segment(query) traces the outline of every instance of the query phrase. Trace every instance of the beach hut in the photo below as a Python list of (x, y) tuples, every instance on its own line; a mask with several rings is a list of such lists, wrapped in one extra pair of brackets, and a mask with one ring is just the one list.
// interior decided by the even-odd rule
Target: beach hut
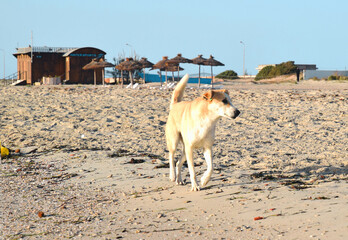
[(105, 57), (106, 53), (99, 49), (91, 47), (74, 48), (58, 47), (42, 47), (31, 46), (23, 48), (16, 48), (17, 52), (13, 54), (17, 59), (17, 79), (24, 81), (28, 84), (34, 84), (38, 82), (42, 82), (43, 78), (50, 77), (60, 78), (62, 83), (77, 84), (93, 84), (96, 78), (97, 83), (102, 83), (102, 74), (100, 70), (95, 73), (92, 71), (84, 71), (83, 67), (95, 58), (99, 59)]

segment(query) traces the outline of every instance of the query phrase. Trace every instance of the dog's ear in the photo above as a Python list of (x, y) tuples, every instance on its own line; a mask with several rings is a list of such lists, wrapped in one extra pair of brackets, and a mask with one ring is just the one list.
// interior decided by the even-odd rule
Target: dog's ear
[(214, 91), (210, 90), (209, 91), (203, 94), (203, 97), (205, 100), (212, 101), (213, 97), (213, 92)]

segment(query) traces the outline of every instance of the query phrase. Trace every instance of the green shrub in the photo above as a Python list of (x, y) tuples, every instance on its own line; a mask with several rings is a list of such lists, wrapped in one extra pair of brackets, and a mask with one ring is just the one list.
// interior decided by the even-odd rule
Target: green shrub
[(270, 74), (270, 72), (276, 67), (272, 66), (267, 66), (263, 68), (262, 68), (257, 75), (256, 74), (255, 80), (266, 79), (264, 78), (269, 78)]
[(238, 74), (235, 71), (231, 70), (227, 70), (217, 75), (216, 78), (227, 79), (236, 79), (238, 78)]
[(348, 80), (348, 76), (340, 76), (336, 74), (334, 75), (330, 75), (327, 80)]
[(312, 80), (320, 80), (316, 77), (313, 77)]
[(265, 67), (256, 75), (255, 80), (259, 80), (264, 79), (271, 78), (279, 76), (284, 75), (295, 73), (297, 68), (293, 61), (287, 61), (289, 62), (284, 62), (275, 66), (267, 66)]
[(337, 80), (337, 77), (339, 76), (334, 75), (330, 75), (328, 78), (328, 80)]

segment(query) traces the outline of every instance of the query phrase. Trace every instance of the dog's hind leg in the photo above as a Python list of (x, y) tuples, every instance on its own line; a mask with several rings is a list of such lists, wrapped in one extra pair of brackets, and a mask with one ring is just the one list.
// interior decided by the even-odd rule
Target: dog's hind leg
[(211, 177), (213, 171), (212, 154), (212, 148), (210, 147), (208, 147), (204, 149), (204, 155), (207, 165), (207, 169), (203, 176), (201, 178), (201, 186), (204, 187), (209, 181)]
[(183, 185), (183, 183), (181, 175), (181, 171), (183, 163), (185, 162), (186, 158), (185, 148), (183, 148), (183, 152), (180, 160), (178, 162), (177, 160), (176, 167), (176, 183), (179, 185)]
[(200, 189), (198, 185), (197, 184), (196, 177), (194, 169), (193, 156), (193, 151), (192, 147), (189, 147), (185, 146), (185, 150), (186, 154), (187, 162), (189, 170), (191, 183), (192, 187), (191, 186), (191, 191), (199, 191)]

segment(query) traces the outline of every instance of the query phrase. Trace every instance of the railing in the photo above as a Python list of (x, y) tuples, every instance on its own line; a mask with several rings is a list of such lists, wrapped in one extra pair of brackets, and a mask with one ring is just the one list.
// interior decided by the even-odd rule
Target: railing
[(7, 77), (4, 78), (6, 79), (0, 79), (0, 85), (4, 86), (9, 85), (15, 82), (16, 80), (17, 82), (18, 73), (16, 72), (12, 74), (7, 76)]
[(32, 51), (35, 52), (59, 52), (64, 53), (78, 48), (72, 47), (35, 47), (35, 46), (33, 47), (17, 48), (17, 53), (27, 53)]

